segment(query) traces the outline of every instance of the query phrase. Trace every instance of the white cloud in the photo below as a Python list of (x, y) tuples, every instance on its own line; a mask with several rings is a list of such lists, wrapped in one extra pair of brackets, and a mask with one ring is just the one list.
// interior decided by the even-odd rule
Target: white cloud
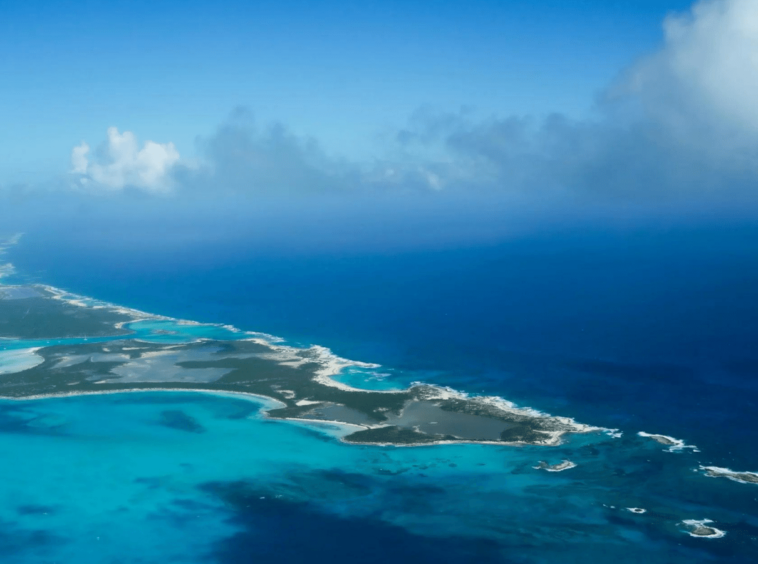
[(149, 140), (140, 149), (134, 133), (127, 131), (121, 134), (115, 126), (108, 129), (108, 139), (102, 149), (100, 158), (90, 162), (89, 154), (90, 148), (85, 141), (72, 150), (71, 160), (72, 164), (72, 174), (76, 175), (81, 185), (112, 190), (119, 190), (128, 186), (139, 188), (151, 192), (163, 192), (168, 190), (171, 184), (170, 171), (179, 162), (180, 156), (173, 143), (160, 144)]
[(754, 0), (701, 0), (687, 13), (669, 16), (664, 22), (665, 46), (655, 55), (634, 68), (628, 85), (632, 91), (640, 95), (647, 104), (660, 112), (668, 112), (675, 120), (698, 114), (699, 119), (739, 128), (758, 130), (758, 106), (755, 95), (758, 90), (758, 2)]
[(169, 190), (172, 179), (185, 190), (210, 193), (229, 192), (270, 194), (441, 191), (478, 189), (483, 192), (512, 193), (542, 199), (566, 193), (583, 194), (589, 198), (632, 197), (654, 202), (677, 198), (685, 202), (699, 197), (758, 202), (758, 102), (758, 0), (700, 0), (686, 13), (671, 15), (663, 22), (664, 40), (657, 53), (632, 65), (601, 104), (592, 119), (575, 121), (556, 114), (545, 119), (489, 116), (479, 119), (467, 112), (453, 114), (420, 112), (396, 135), (388, 153), (372, 162), (360, 163), (327, 155), (313, 139), (297, 137), (281, 125), (259, 128), (244, 111), (238, 111), (212, 135), (199, 144), (203, 159), (195, 168), (182, 161), (173, 145), (147, 142), (140, 148), (133, 134), (109, 128), (107, 143), (92, 158), (85, 142), (72, 151), (72, 171), (85, 186), (116, 190), (130, 185), (155, 193)]
[(87, 155), (90, 149), (89, 145), (84, 141), (72, 150), (71, 160), (72, 164), (72, 174), (87, 175), (88, 161)]

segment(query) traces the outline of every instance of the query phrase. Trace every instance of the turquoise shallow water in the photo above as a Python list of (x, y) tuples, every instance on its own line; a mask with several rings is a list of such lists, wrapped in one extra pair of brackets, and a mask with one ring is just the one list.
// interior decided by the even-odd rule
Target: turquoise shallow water
[(135, 332), (133, 338), (155, 343), (162, 343), (169, 344), (186, 342), (201, 339), (234, 340), (251, 337), (251, 335), (226, 326), (190, 323), (172, 320), (146, 320), (127, 324), (124, 326)]
[[(686, 471), (690, 455), (674, 455), (632, 439), (611, 439), (596, 435), (579, 437), (563, 447), (552, 449), (468, 445), (409, 448), (351, 446), (336, 441), (334, 428), (315, 429), (304, 425), (263, 420), (258, 413), (261, 402), (194, 392), (151, 392), (0, 402), (0, 451), (9, 463), (0, 466), (0, 551), (4, 562), (253, 562), (252, 549), (296, 563), (298, 552), (281, 544), (294, 529), (300, 542), (312, 544), (308, 561), (350, 561), (367, 542), (390, 538), (395, 545), (373, 547), (386, 557), (415, 555), (417, 561), (456, 561), (475, 557), (481, 561), (534, 562), (640, 561), (685, 562), (702, 561), (748, 561), (751, 529), (734, 515), (709, 513), (699, 502), (716, 483)], [(730, 530), (731, 543), (690, 538), (675, 525), (680, 519), (711, 517)], [(539, 459), (557, 462), (568, 455), (580, 466), (560, 474), (532, 469)], [(623, 507), (646, 507), (646, 515), (633, 515)]]
[(71, 345), (89, 343), (99, 343), (124, 339), (125, 338), (136, 339), (152, 343), (167, 344), (184, 343), (203, 339), (234, 340), (249, 338), (249, 334), (231, 328), (209, 324), (194, 324), (171, 320), (146, 320), (125, 324), (125, 327), (133, 332), (127, 336), (121, 335), (109, 337), (67, 338), (39, 339), (0, 339), (0, 351), (8, 351), (31, 348), (61, 345)]
[(412, 383), (412, 378), (404, 377), (394, 371), (388, 370), (381, 367), (374, 369), (371, 368), (349, 367), (333, 378), (342, 383), (355, 388), (380, 391), (396, 390), (403, 389)]

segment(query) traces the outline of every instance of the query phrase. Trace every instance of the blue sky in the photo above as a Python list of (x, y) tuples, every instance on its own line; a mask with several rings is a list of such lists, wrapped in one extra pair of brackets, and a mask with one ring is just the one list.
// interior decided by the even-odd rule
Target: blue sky
[(210, 135), (235, 107), (246, 106), (261, 123), (279, 119), (296, 133), (316, 137), (327, 152), (361, 159), (381, 153), (387, 132), (404, 126), (412, 113), (422, 106), (445, 112), (469, 106), (480, 115), (540, 115), (555, 111), (579, 117), (589, 114), (597, 96), (625, 67), (661, 46), (661, 22), (669, 11), (686, 9), (690, 3), (677, 0), (594, 0), (575, 2), (549, 0), (451, 1), (423, 2), (384, 0), (380, 2), (310, 1), (244, 2), (46, 1), (25, 2), (2, 0), (0, 4), (0, 120), (5, 134), (0, 138), (0, 184), (38, 182), (68, 169), (71, 148), (85, 138), (91, 145), (103, 140), (108, 126), (135, 132), (140, 139), (174, 143), (184, 158), (196, 154), (195, 137)]
[[(215, 230), (236, 230), (253, 222), (299, 234), (303, 225), (373, 225), (395, 239), (411, 236), (432, 242), (464, 236), (484, 238), (524, 228), (601, 219), (612, 225), (653, 218), (754, 217), (758, 214), (758, 4), (753, 0), (645, 0), (562, 2), (555, 0), (384, 2), (16, 2), (0, 1), (0, 124), (0, 221), (18, 226), (60, 223), (136, 226), (150, 238), (152, 232), (192, 238)], [(191, 233), (202, 217), (202, 233)]]

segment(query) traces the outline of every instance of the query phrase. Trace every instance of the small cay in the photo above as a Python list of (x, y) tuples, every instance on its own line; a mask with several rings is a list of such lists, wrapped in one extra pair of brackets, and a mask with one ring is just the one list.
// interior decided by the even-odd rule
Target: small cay
[(700, 452), (695, 445), (688, 445), (682, 440), (669, 436), (658, 434), (652, 434), (644, 432), (638, 432), (638, 436), (650, 439), (669, 448), (665, 449), (669, 452), (681, 452), (685, 450), (690, 450), (693, 452)]
[(540, 461), (537, 466), (533, 468), (543, 470), (550, 472), (559, 472), (567, 470), (575, 467), (578, 465), (573, 462), (569, 460), (563, 460), (562, 462), (555, 464), (551, 465), (545, 461)]
[(698, 538), (709, 538), (713, 539), (725, 537), (726, 532), (709, 525), (714, 522), (709, 519), (704, 519), (702, 520), (686, 520), (681, 523), (685, 528), (686, 531), (690, 536)]
[(699, 470), (703, 472), (706, 476), (714, 478), (725, 478), (739, 483), (748, 484), (754, 484), (758, 485), (758, 473), (745, 471), (741, 472), (734, 471), (729, 469), (712, 466), (700, 466)]

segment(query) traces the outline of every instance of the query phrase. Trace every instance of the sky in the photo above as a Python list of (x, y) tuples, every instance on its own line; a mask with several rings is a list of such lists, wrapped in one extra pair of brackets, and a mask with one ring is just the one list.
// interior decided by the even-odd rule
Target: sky
[(567, 3), (555, 0), (330, 2), (286, 0), (276, 2), (0, 1), (0, 120), (5, 135), (0, 136), (0, 217), (22, 224), (19, 218), (88, 213), (94, 216), (206, 216), (209, 204), (218, 216), (251, 214), (274, 199), (278, 208), (297, 207), (304, 216), (313, 206), (368, 207), (448, 216), (463, 208), (482, 214), (519, 209), (518, 215), (554, 221), (560, 209), (572, 214), (656, 215), (663, 212), (702, 213), (719, 208), (748, 216), (755, 207), (758, 139), (758, 3), (748, 0), (587, 0)]
[(263, 121), (280, 120), (299, 133), (315, 136), (336, 153), (350, 152), (357, 144), (363, 157), (375, 149), (376, 137), (389, 128), (401, 126), (416, 109), (427, 106), (450, 112), (469, 106), (487, 114), (538, 114), (560, 111), (575, 115), (587, 113), (595, 96), (624, 66), (661, 43), (660, 21), (671, 10), (686, 8), (683, 2), (661, 0), (560, 2), (550, 1), (397, 2), (287, 1), (272, 2), (202, 1), (175, 2), (5, 1), (0, 2), (0, 75), (4, 77), (0, 100), (0, 122), (18, 135), (5, 136), (0, 148), (6, 156), (3, 176), (22, 180), (42, 167), (50, 171), (67, 164), (69, 147), (83, 139), (102, 139), (108, 126), (136, 132), (142, 138), (174, 142), (182, 154), (193, 154), (195, 136), (209, 134), (235, 107), (245, 106)]

